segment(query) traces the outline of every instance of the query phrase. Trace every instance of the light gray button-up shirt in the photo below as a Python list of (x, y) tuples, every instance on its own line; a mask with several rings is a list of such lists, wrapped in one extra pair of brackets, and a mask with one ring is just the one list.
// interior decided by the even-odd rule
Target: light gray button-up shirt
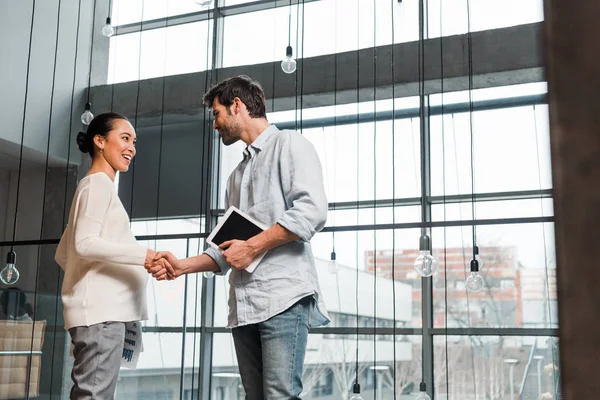
[(230, 280), (228, 328), (261, 322), (286, 310), (303, 297), (314, 295), (316, 307), (311, 316), (311, 326), (327, 325), (329, 318), (321, 294), (310, 242), (315, 233), (323, 228), (327, 217), (328, 205), (324, 189), (320, 160), (312, 144), (297, 131), (281, 131), (271, 124), (253, 143), (244, 150), (244, 157), (229, 177), (226, 190), (225, 207), (235, 206), (267, 226), (272, 226), (277, 223), (299, 236), (299, 239), (268, 251), (253, 273), (232, 269), (217, 249), (209, 248), (204, 252), (217, 262), (223, 275), (231, 269)]

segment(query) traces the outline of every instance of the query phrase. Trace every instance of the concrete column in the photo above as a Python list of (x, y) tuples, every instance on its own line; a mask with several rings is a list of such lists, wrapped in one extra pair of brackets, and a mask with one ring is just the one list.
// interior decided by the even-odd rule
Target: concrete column
[(549, 102), (553, 173), (558, 294), (559, 299), (560, 365), (564, 399), (586, 399), (597, 398), (600, 391), (598, 372), (600, 368), (600, 321), (597, 316), (600, 309), (600, 295), (598, 291), (600, 250), (598, 243), (600, 236), (600, 59), (600, 24), (600, 3), (592, 1), (586, 2), (567, 2), (556, 0), (545, 0), (545, 26), (547, 74), (549, 86)]

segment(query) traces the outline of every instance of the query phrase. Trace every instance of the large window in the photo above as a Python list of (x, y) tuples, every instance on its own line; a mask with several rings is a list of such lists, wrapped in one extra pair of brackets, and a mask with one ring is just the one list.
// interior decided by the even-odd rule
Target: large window
[[(444, 71), (459, 75), (439, 86), (436, 39), (426, 45), (425, 70), (427, 81), (420, 96), (416, 71), (419, 33), (419, 0), (337, 0), (291, 1), (259, 0), (215, 0), (204, 9), (192, 0), (114, 0), (111, 12), (117, 35), (93, 42), (106, 48), (105, 60), (108, 86), (99, 88), (94, 107), (111, 93), (111, 109), (133, 113), (139, 140), (135, 166), (119, 178), (118, 190), (132, 219), (131, 227), (143, 246), (185, 257), (202, 253), (208, 233), (223, 214), (226, 179), (242, 158), (243, 142), (224, 148), (201, 107), (201, 89), (229, 75), (255, 70), (255, 77), (270, 85), (268, 120), (283, 129), (298, 129), (313, 144), (320, 159), (329, 207), (327, 226), (311, 240), (320, 285), (332, 324), (314, 328), (309, 336), (304, 375), (304, 399), (348, 398), (357, 374), (366, 399), (416, 398), (421, 380), (428, 381), (436, 399), (505, 400), (513, 394), (523, 400), (560, 397), (558, 360), (556, 271), (548, 114), (545, 82), (496, 86), (505, 81), (492, 72), (475, 82), (488, 88), (465, 92), (467, 65), (459, 63)], [(196, 273), (172, 282), (148, 281), (148, 321), (144, 322), (144, 348), (137, 370), (121, 370), (117, 399), (243, 399), (245, 395), (227, 322), (229, 278)], [(21, 189), (17, 237), (20, 271), (31, 278), (21, 286), (35, 315), (48, 321), (41, 363), (59, 365), (41, 385), (55, 388), (68, 367), (68, 338), (61, 327), (60, 274), (52, 259), (78, 174), (74, 169), (63, 172), (28, 167)], [(302, 74), (287, 76), (277, 69), (289, 40), (298, 59), (357, 51), (377, 46), (381, 61), (398, 44), (395, 91), (389, 82), (378, 85), (390, 67), (371, 59), (361, 65), (361, 76), (347, 77), (341, 64), (335, 76), (337, 92), (319, 87), (301, 88)], [(471, 31), (482, 31), (542, 21), (541, 0), (492, 4), (487, 0), (470, 0)], [(426, 38), (464, 34), (468, 30), (466, 1), (425, 0)], [(428, 233), (440, 270), (432, 278), (422, 279), (414, 269), (421, 234)], [(12, 220), (16, 163), (0, 173), (0, 214)], [(480, 251), (485, 288), (476, 294), (465, 290), (475, 239)], [(12, 224), (0, 222), (0, 230), (9, 241)], [(514, 67), (510, 82), (520, 81), (521, 69)], [(2, 243), (0, 255), (4, 260), (11, 244)], [(529, 68), (521, 80), (535, 81)], [(297, 90), (278, 90), (298, 82)], [(50, 189), (41, 193), (44, 178)]]

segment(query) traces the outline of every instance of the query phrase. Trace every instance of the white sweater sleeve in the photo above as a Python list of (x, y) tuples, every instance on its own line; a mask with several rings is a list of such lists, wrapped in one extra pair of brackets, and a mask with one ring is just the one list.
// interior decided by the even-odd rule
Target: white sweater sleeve
[(113, 241), (109, 241), (100, 237), (112, 199), (116, 194), (109, 180), (94, 179), (89, 181), (89, 185), (81, 191), (76, 205), (77, 209), (74, 222), (74, 247), (76, 255), (86, 259), (128, 265), (138, 265), (143, 266), (146, 258), (146, 248), (136, 244), (124, 244)]
[(67, 261), (67, 238), (65, 234), (63, 232), (63, 234), (57, 248), (55, 255), (55, 259), (56, 263), (60, 266), (61, 269), (65, 270), (66, 265)]

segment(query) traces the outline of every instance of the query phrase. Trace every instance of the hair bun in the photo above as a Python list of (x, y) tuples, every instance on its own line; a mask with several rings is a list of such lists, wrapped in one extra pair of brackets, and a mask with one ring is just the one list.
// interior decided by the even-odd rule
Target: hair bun
[(82, 132), (78, 132), (77, 139), (76, 138), (77, 144), (81, 152), (86, 153), (90, 152), (90, 150), (87, 141), (87, 137), (86, 133)]

